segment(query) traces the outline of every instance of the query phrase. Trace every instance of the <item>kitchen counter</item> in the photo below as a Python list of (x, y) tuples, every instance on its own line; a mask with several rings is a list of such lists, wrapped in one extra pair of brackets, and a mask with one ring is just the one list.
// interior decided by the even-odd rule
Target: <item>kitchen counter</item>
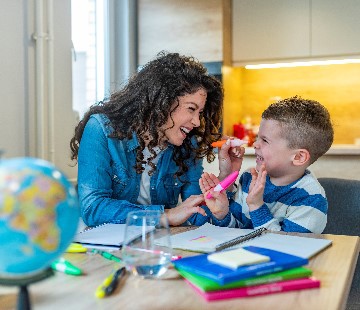
[[(360, 145), (350, 144), (334, 144), (328, 151), (325, 155), (360, 155)], [(246, 147), (245, 150), (245, 156), (247, 155), (251, 156), (255, 154), (254, 148), (250, 147)]]
[[(316, 162), (312, 164), (309, 168), (315, 175), (317, 177), (335, 177), (345, 179), (349, 179), (360, 180), (360, 145), (333, 145), (325, 155), (320, 157)], [(246, 149), (245, 157), (242, 164), (241, 171), (244, 171), (256, 165), (254, 148), (250, 147)], [(219, 173), (219, 165), (217, 155), (213, 163), (208, 163), (204, 159), (204, 171), (218, 175)]]
[(360, 155), (360, 145), (350, 144), (336, 144), (331, 147), (325, 155)]

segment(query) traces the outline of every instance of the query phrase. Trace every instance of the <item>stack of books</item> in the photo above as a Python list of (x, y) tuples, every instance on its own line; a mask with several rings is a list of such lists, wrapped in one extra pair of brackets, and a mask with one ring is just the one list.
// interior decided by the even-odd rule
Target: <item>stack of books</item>
[[(236, 250), (217, 253), (218, 254), (226, 254), (223, 261), (221, 255), (214, 262), (211, 256), (215, 254), (204, 254), (183, 258), (173, 262), (175, 267), (189, 285), (201, 296), (208, 301), (219, 300), (223, 299), (253, 296), (320, 287), (320, 281), (312, 277), (312, 271), (304, 266), (308, 264), (308, 259), (268, 249), (251, 246), (242, 247), (243, 250), (269, 258), (262, 262), (237, 266), (232, 264), (240, 257), (245, 255), (237, 256)], [(232, 260), (227, 260), (226, 257), (231, 257), (233, 251)]]
[(271, 233), (263, 229), (255, 230), (248, 230), (218, 227), (207, 223), (199, 228), (172, 236), (171, 240), (173, 248), (208, 253), (183, 258), (173, 262), (174, 266), (192, 288), (207, 301), (239, 297), (253, 296), (320, 287), (320, 281), (312, 276), (312, 271), (305, 267), (308, 263), (308, 259), (314, 256), (332, 244), (330, 240)]

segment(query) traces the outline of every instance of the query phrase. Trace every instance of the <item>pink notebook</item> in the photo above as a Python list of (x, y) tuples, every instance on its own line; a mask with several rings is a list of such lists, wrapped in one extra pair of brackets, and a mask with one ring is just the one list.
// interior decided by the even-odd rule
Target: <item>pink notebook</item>
[(185, 279), (186, 282), (201, 296), (206, 300), (209, 301), (225, 299), (244, 297), (248, 297), (261, 295), (278, 293), (282, 292), (298, 290), (314, 288), (320, 288), (320, 281), (313, 277), (308, 278), (297, 279), (273, 283), (265, 284), (254, 286), (223, 290), (213, 291), (209, 292), (205, 292), (201, 290), (190, 282)]

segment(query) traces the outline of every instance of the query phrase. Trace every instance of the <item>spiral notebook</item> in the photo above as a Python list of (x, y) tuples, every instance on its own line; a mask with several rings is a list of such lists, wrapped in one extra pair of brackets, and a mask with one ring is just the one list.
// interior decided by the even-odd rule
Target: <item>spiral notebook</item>
[[(99, 246), (114, 247), (119, 248), (123, 244), (125, 236), (125, 230), (126, 224), (115, 224), (110, 223), (90, 228), (76, 234), (73, 241), (84, 245), (89, 247), (94, 246)], [(130, 240), (134, 240), (142, 235), (142, 226), (134, 227), (130, 227), (128, 239)], [(154, 227), (147, 226), (146, 229), (146, 233), (154, 229)]]
[[(262, 228), (256, 230), (220, 227), (207, 223), (198, 228), (171, 236), (171, 243), (173, 248), (199, 252), (209, 253), (226, 249), (245, 246), (254, 246), (261, 247), (305, 258), (310, 258), (322, 250), (331, 245), (332, 241), (328, 239), (320, 239), (309, 237), (304, 237), (282, 234), (272, 233)], [(161, 245), (161, 239), (156, 242)]]

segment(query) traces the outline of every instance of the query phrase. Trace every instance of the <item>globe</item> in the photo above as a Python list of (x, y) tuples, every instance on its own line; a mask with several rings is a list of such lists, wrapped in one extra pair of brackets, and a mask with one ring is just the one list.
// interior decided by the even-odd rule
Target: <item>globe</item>
[(76, 190), (63, 173), (50, 163), (40, 159), (26, 157), (0, 160), (0, 278), (31, 276), (50, 266), (51, 262), (60, 256), (70, 244), (77, 229), (79, 218), (79, 210)]

